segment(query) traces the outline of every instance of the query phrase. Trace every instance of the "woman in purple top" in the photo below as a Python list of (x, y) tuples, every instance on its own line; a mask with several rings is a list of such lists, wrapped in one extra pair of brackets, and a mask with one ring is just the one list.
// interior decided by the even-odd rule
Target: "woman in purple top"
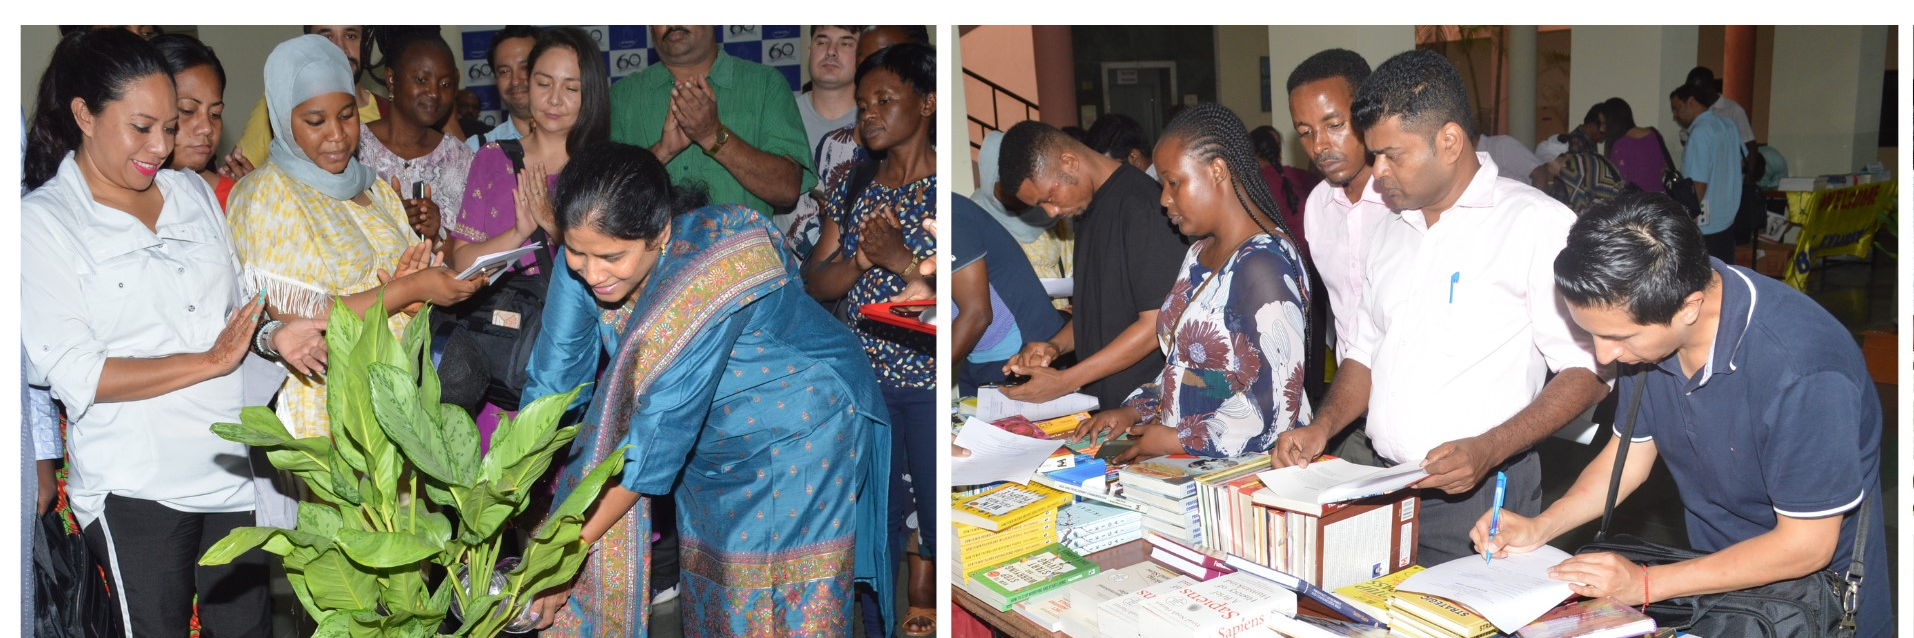
[(1637, 126), (1630, 105), (1617, 96), (1604, 102), (1601, 117), (1601, 125), (1605, 142), (1604, 152), (1622, 175), (1625, 181), (1643, 190), (1660, 193), (1664, 191), (1663, 174), (1667, 167), (1666, 154), (1659, 132), (1654, 129)]
[[(599, 49), (589, 36), (577, 28), (555, 28), (542, 31), (530, 53), (532, 128), (521, 140), (488, 143), (481, 148), (472, 162), (459, 212), (451, 228), (450, 265), (460, 271), (480, 257), (532, 242), (536, 230), (545, 229), (547, 249), (555, 244), (549, 192), (573, 151), (591, 142), (609, 140), (609, 85)], [(474, 420), (486, 441), (507, 409), (487, 403)], [(520, 145), (524, 170), (518, 172), (503, 143)], [(532, 268), (536, 257), (528, 254), (521, 259), (521, 267)]]

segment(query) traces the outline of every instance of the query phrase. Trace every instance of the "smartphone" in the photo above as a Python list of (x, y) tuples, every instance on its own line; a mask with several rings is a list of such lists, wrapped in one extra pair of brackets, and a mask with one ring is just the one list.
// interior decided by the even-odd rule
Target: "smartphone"
[(425, 190), (425, 182), (421, 181), (415, 181), (410, 189), (411, 193), (411, 199), (422, 199), (426, 197)]
[(999, 385), (1004, 387), (1017, 386), (1028, 382), (1031, 378), (1029, 375), (1016, 373), (1007, 373)]
[(892, 307), (890, 311), (893, 315), (908, 317), (916, 317), (932, 307), (930, 303), (920, 305), (911, 305), (907, 306), (901, 305)]
[[(1124, 438), (1107, 440), (1101, 444), (1094, 457), (1109, 462), (1126, 452), (1135, 443), (1133, 439)], [(1116, 436), (1121, 436), (1121, 433), (1116, 433)]]

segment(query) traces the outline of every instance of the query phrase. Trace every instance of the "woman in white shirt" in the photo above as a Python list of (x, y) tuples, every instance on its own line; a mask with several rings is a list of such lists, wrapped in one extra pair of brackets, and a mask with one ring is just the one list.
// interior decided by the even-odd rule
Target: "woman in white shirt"
[(178, 117), (174, 84), (159, 53), (147, 42), (120, 29), (71, 34), (60, 42), (40, 86), (25, 173), (27, 187), (36, 189), (22, 199), (22, 329), (31, 383), (49, 386), (70, 417), (70, 498), (90, 549), (108, 569), (115, 603), (133, 636), (186, 635), (196, 593), (201, 625), (210, 636), (265, 636), (271, 628), (265, 557), (254, 551), (226, 566), (196, 567), (198, 556), (234, 528), (253, 524), (254, 492), (246, 447), (214, 436), (210, 424), (239, 421), (243, 374), (237, 371), (249, 347), (284, 353), (288, 364), (303, 371), (320, 365), (324, 345), (316, 322), (258, 326), (264, 305), (257, 294), (240, 289), (240, 271), (211, 187), (191, 173), (163, 169), (174, 148)]

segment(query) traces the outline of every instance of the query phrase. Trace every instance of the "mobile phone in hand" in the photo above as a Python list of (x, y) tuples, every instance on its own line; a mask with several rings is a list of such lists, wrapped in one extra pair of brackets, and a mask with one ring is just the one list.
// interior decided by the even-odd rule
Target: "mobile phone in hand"
[(932, 306), (929, 304), (903, 306), (902, 305), (890, 307), (890, 312), (897, 316), (912, 317), (917, 317)]
[(1028, 374), (1013, 373), (1007, 373), (1004, 378), (998, 385), (1007, 387), (1020, 385), (1026, 383), (1032, 379)]
[(425, 182), (421, 181), (415, 181), (410, 189), (411, 193), (410, 199), (422, 199), (426, 197), (425, 190)]

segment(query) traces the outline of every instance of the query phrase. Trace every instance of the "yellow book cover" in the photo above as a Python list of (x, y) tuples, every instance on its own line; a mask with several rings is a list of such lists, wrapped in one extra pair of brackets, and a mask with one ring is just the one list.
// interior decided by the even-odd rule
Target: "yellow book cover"
[(1042, 533), (1033, 534), (982, 547), (963, 546), (959, 548), (957, 558), (964, 565), (980, 565), (994, 559), (1000, 561), (1016, 555), (1022, 554), (1043, 546), (1059, 542), (1059, 537), (1053, 529)]
[(981, 493), (966, 497), (953, 496), (951, 508), (953, 522), (999, 531), (1046, 513), (1051, 513), (1074, 500), (1071, 495), (1036, 483), (1025, 485), (1007, 483)]
[(1037, 422), (1033, 424), (1052, 439), (1060, 439), (1060, 435), (1072, 432), (1083, 422), (1089, 420), (1090, 416), (1088, 412), (1079, 412), (1073, 414)]
[(953, 525), (955, 535), (959, 544), (984, 543), (1017, 535), (1029, 533), (1036, 529), (1047, 526), (1054, 528), (1058, 519), (1057, 514), (1058, 510), (1051, 510), (1029, 519), (1009, 526), (1001, 531), (995, 531), (962, 523)]
[(1435, 628), (1467, 638), (1493, 635), (1497, 629), (1488, 620), (1460, 605), (1444, 598), (1411, 592), (1397, 592), (1390, 600), (1392, 616), (1399, 618), (1405, 613)]
[(1389, 599), (1394, 595), (1397, 585), (1410, 576), (1425, 569), (1419, 565), (1411, 565), (1405, 569), (1370, 580), (1334, 589), (1332, 593), (1350, 602), (1358, 605), (1372, 615), (1380, 617), (1386, 613)]

